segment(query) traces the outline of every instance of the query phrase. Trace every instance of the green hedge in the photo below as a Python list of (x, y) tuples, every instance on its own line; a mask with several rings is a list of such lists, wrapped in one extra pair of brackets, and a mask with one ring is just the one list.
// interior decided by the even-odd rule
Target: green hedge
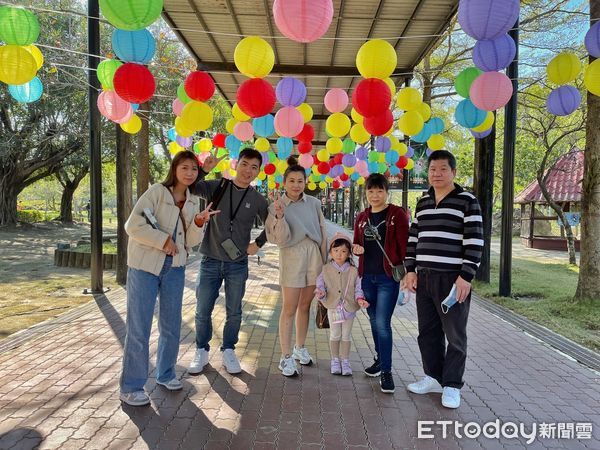
[(44, 220), (44, 212), (36, 210), (21, 210), (17, 212), (17, 220), (21, 222), (32, 223), (36, 222), (40, 222)]

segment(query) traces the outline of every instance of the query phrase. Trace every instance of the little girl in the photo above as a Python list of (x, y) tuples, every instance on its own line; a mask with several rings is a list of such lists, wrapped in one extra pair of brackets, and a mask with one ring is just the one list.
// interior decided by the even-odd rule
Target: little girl
[(316, 282), (315, 296), (327, 309), (330, 328), (331, 374), (352, 375), (352, 370), (348, 359), (350, 350), (352, 325), (357, 312), (361, 307), (366, 308), (370, 305), (364, 298), (361, 283), (357, 268), (353, 264), (351, 251), (352, 243), (350, 238), (341, 233), (336, 233), (333, 237), (330, 245), (329, 252), (331, 259), (324, 267)]

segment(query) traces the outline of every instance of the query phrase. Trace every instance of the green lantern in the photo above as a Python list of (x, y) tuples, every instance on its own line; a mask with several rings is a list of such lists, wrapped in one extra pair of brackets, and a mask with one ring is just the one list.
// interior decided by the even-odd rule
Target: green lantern
[(379, 160), (379, 153), (375, 151), (369, 151), (368, 154), (368, 162), (372, 163), (380, 161)]
[(114, 89), (113, 82), (114, 75), (116, 71), (122, 64), (119, 60), (109, 59), (100, 62), (97, 68), (97, 77), (101, 84), (104, 89), (112, 90)]
[(191, 99), (187, 94), (184, 87), (184, 83), (182, 82), (178, 87), (177, 92), (177, 96), (180, 101), (185, 105), (191, 101)]
[(349, 154), (354, 152), (356, 145), (354, 141), (350, 138), (347, 138), (343, 140), (342, 151), (344, 154)]
[(158, 19), (162, 11), (163, 5), (163, 0), (100, 0), (99, 5), (103, 15), (114, 27), (124, 30), (134, 31), (143, 29), (147, 27)]
[(465, 98), (469, 98), (470, 95), (469, 92), (471, 85), (476, 78), (483, 73), (480, 69), (473, 67), (465, 69), (456, 77), (455, 82), (455, 89), (459, 95)]
[(10, 45), (20, 45), (24, 46), (32, 44), (38, 39), (40, 31), (39, 23), (37, 17), (29, 11), (24, 9), (11, 7), (2, 6), (0, 9), (0, 40)]

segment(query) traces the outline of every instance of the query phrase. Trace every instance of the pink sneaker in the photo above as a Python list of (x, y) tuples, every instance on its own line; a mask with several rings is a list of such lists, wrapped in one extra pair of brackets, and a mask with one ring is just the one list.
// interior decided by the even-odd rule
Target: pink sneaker
[(337, 358), (333, 358), (331, 361), (331, 374), (335, 374), (338, 375), (342, 373), (342, 368), (340, 362), (341, 361)]
[(350, 365), (349, 360), (345, 359), (341, 361), (341, 374), (344, 376), (348, 376), (352, 375), (352, 369)]

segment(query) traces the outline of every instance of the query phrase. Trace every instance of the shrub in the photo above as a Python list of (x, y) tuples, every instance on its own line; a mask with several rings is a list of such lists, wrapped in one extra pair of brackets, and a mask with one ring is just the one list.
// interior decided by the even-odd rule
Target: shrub
[(17, 220), (21, 222), (30, 223), (40, 222), (44, 220), (44, 215), (43, 211), (42, 211), (28, 209), (26, 210), (17, 211)]

